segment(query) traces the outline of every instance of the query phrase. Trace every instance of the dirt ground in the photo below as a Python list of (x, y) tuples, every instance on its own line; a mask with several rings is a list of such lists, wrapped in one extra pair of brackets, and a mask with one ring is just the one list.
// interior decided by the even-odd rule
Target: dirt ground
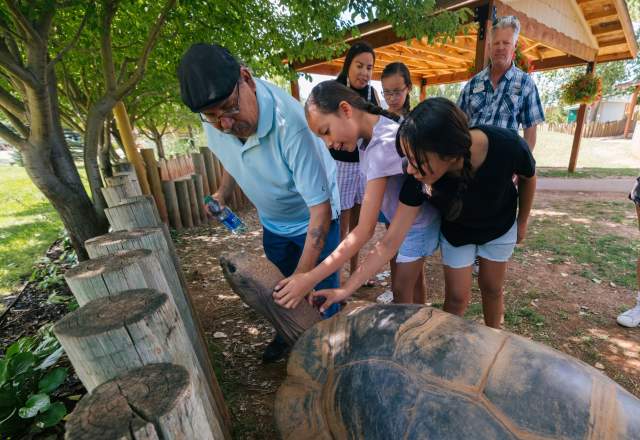
[[(548, 345), (578, 358), (601, 370), (640, 398), (640, 329), (626, 329), (616, 325), (615, 316), (634, 302), (633, 288), (618, 286), (614, 283), (585, 276), (585, 266), (568, 258), (560, 260), (551, 252), (528, 249), (525, 244), (516, 251), (508, 269), (505, 287), (505, 328)], [(275, 392), (286, 375), (285, 361), (269, 365), (261, 364), (261, 353), (274, 334), (267, 322), (243, 304), (227, 285), (218, 264), (220, 252), (240, 250), (262, 256), (261, 230), (253, 210), (239, 213), (249, 226), (250, 233), (238, 237), (226, 234), (220, 226), (208, 226), (186, 232), (177, 237), (177, 247), (193, 298), (209, 342), (219, 378), (233, 417), (235, 439), (277, 439), (272, 415)], [(584, 219), (572, 212), (559, 212), (557, 208), (599, 200), (605, 203), (614, 198), (625, 200), (621, 195), (541, 192), (537, 195), (529, 234), (545, 234), (538, 221), (550, 216), (566, 221), (584, 223)], [(588, 218), (592, 228), (621, 235), (637, 241), (639, 236), (630, 202), (619, 223)], [(441, 264), (437, 255), (426, 262), (428, 303), (440, 308), (443, 301), (443, 280)], [(377, 277), (376, 287), (360, 289), (356, 295), (359, 299), (373, 300), (390, 286), (390, 281), (386, 267)], [(476, 288), (466, 318), (482, 323), (479, 293)], [(379, 225), (376, 236), (383, 234), (383, 228)]]

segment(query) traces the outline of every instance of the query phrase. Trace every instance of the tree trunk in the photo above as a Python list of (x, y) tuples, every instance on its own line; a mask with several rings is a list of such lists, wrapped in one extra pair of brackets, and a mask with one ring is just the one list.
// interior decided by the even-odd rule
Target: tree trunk
[(84, 246), (84, 241), (107, 231), (107, 222), (98, 216), (83, 186), (77, 168), (64, 138), (60, 117), (55, 74), (51, 72), (41, 88), (26, 89), (26, 100), (31, 120), (29, 137), (26, 147), (21, 151), (26, 171), (33, 182), (51, 203), (58, 213), (70, 237), (73, 246), (80, 260), (88, 259)]
[(101, 173), (104, 178), (113, 176), (113, 168), (112, 168), (110, 155), (112, 147), (111, 143), (110, 124), (110, 120), (107, 118), (104, 123), (104, 128), (102, 131), (101, 141), (98, 153), (98, 160)]
[(98, 148), (100, 135), (104, 126), (104, 122), (115, 104), (115, 100), (108, 98), (103, 98), (94, 104), (89, 111), (86, 125), (84, 159), (85, 168), (97, 216), (103, 221), (107, 221), (104, 215), (104, 210), (107, 206), (101, 191), (102, 183), (102, 179), (98, 162)]
[(155, 143), (157, 150), (159, 158), (164, 159), (165, 159), (165, 154), (162, 137), (163, 139), (163, 134), (160, 133), (155, 126), (151, 126), (150, 129), (152, 133), (154, 143)]

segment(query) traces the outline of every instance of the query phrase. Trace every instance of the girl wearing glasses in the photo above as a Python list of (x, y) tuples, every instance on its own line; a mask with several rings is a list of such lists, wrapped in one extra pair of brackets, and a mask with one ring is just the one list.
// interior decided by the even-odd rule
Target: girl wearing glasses
[[(374, 234), (378, 215), (381, 210), (387, 218), (393, 218), (397, 208), (400, 190), (406, 178), (403, 169), (402, 159), (396, 149), (397, 116), (361, 99), (358, 94), (335, 81), (326, 81), (314, 87), (305, 105), (307, 121), (311, 130), (323, 140), (330, 149), (357, 151), (360, 156), (360, 164), (367, 181), (359, 222), (333, 253), (311, 271), (284, 279), (275, 287), (274, 298), (282, 307), (294, 308), (316, 284), (315, 280), (326, 278), (325, 273), (333, 273), (367, 243)], [(424, 290), (415, 288), (426, 256), (432, 255), (438, 246), (440, 220), (437, 211), (426, 201), (408, 208), (412, 219), (405, 230), (406, 236), (398, 251), (396, 277), (391, 281), (395, 303), (424, 303)], [(356, 288), (363, 284), (369, 278), (363, 278)]]
[(406, 117), (410, 110), (410, 93), (412, 88), (412, 84), (409, 70), (406, 65), (400, 62), (393, 62), (384, 67), (381, 77), (384, 98), (388, 106), (389, 111), (398, 115), (403, 119)]
[[(364, 192), (365, 183), (360, 169), (358, 152), (339, 149), (331, 149), (330, 154), (336, 160), (337, 180), (340, 192), (341, 208), (340, 224), (341, 240), (358, 224), (360, 209)], [(362, 41), (352, 45), (346, 55), (342, 69), (336, 80), (355, 91), (361, 98), (378, 106), (379, 100), (375, 90), (370, 84), (375, 62), (375, 53), (372, 47), (366, 42)], [(356, 252), (350, 261), (350, 272), (353, 273), (357, 269), (358, 261), (358, 253)], [(368, 281), (367, 286), (372, 284)]]
[[(455, 104), (444, 98), (430, 98), (419, 104), (407, 117), (397, 133), (397, 149), (408, 158), (407, 172), (411, 176), (405, 181), (399, 196), (399, 205), (388, 231), (363, 262), (358, 270), (341, 289), (319, 290), (311, 295), (328, 297), (323, 307), (341, 301), (355, 291), (359, 283), (389, 260), (400, 246), (415, 217), (415, 209), (428, 199), (442, 214), (440, 243), (445, 279), (445, 311), (462, 317), (469, 302), (472, 280), (472, 266), (476, 256), (480, 257), (479, 281), (485, 324), (499, 329), (503, 313), (503, 285), (507, 265), (516, 244), (524, 239), (536, 187), (535, 162), (526, 142), (513, 131), (497, 127), (483, 125), (469, 128), (467, 117)], [(515, 173), (519, 178), (517, 190), (511, 180)]]

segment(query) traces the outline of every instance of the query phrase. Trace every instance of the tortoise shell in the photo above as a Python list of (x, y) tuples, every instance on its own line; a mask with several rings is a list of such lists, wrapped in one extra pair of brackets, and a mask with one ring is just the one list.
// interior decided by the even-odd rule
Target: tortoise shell
[(640, 401), (602, 373), (580, 361), (543, 345), (513, 334), (479, 325), (433, 308), (415, 305), (376, 305), (368, 303), (351, 303), (345, 310), (332, 318), (318, 323), (304, 333), (293, 348), (287, 367), (288, 377), (277, 393), (275, 410), (278, 429), (284, 439), (448, 439), (640, 439)]

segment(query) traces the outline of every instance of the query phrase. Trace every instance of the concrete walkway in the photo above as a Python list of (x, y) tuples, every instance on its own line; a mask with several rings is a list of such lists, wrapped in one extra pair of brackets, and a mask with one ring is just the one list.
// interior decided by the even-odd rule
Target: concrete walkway
[(580, 192), (602, 192), (629, 193), (634, 185), (635, 178), (631, 177), (624, 177), (620, 178), (583, 179), (575, 178), (538, 178), (536, 191), (557, 191)]

